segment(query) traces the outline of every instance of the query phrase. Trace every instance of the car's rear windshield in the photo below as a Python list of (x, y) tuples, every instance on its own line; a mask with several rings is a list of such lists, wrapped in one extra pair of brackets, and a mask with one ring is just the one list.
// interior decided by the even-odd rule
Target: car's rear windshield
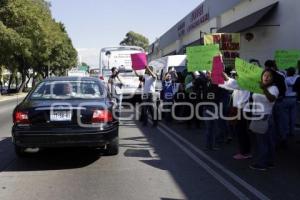
[(78, 81), (46, 81), (39, 84), (33, 92), (30, 97), (30, 99), (36, 99), (41, 100), (45, 99), (49, 100), (54, 99), (93, 99), (104, 98), (106, 94), (104, 89), (98, 82), (94, 81), (85, 81), (82, 80)]

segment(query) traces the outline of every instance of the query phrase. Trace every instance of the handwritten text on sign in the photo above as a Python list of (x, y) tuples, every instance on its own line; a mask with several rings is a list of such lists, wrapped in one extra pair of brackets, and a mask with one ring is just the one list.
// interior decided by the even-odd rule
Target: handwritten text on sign
[(279, 69), (286, 69), (292, 67), (296, 67), (298, 63), (298, 60), (300, 60), (300, 50), (289, 50), (291, 51), (283, 50), (279, 50), (275, 52), (275, 57), (276, 63)]
[(218, 43), (217, 45), (200, 46), (190, 47), (187, 48), (187, 57), (188, 63), (187, 67), (189, 72), (199, 71), (208, 70), (208, 71), (212, 70), (212, 66), (213, 58), (216, 56), (220, 54), (219, 47)]
[(263, 69), (258, 66), (247, 62), (241, 59), (237, 58), (236, 57), (235, 65), (238, 76), (238, 77), (237, 81), (240, 88), (244, 90), (250, 91), (250, 92), (262, 94), (263, 93), (260, 87), (261, 75), (263, 71)]

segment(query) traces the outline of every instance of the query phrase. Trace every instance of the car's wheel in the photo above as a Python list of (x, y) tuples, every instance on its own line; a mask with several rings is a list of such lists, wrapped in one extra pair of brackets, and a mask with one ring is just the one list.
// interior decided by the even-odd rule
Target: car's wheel
[(108, 155), (117, 155), (119, 152), (119, 138), (117, 137), (111, 141), (106, 147), (105, 154)]
[(24, 157), (28, 154), (25, 152), (26, 148), (15, 145), (14, 148), (15, 148), (15, 152), (18, 157)]

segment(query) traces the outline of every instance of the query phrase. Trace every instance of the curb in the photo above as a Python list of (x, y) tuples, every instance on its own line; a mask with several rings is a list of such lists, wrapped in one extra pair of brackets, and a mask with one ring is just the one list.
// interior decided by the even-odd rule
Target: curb
[[(21, 98), (23, 98), (27, 96), (27, 93), (25, 94), (22, 93), (22, 94), (11, 96), (0, 96), (0, 102), (3, 102), (16, 99)], [(5, 97), (3, 100), (2, 97)]]

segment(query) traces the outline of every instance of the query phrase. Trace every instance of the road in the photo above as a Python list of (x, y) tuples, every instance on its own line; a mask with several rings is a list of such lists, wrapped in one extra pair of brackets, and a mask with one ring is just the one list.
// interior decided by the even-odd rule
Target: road
[[(299, 170), (300, 163), (295, 161), (290, 169), (288, 164), (280, 166), (273, 171), (264, 174), (248, 169), (248, 162), (238, 162), (231, 160), (231, 155), (234, 151), (234, 144), (225, 146), (222, 152), (206, 152), (202, 150), (202, 135), (198, 129), (187, 130), (182, 124), (160, 124), (157, 128), (143, 127), (136, 121), (123, 122), (120, 128), (120, 152), (118, 156), (103, 156), (87, 149), (68, 149), (50, 150), (33, 154), (27, 158), (19, 158), (15, 156), (10, 136), (11, 123), (11, 113), (17, 102), (13, 101), (0, 102), (0, 200), (7, 200), (19, 199), (26, 200), (56, 199), (73, 200), (109, 200), (148, 200), (152, 199), (169, 200), (192, 199), (198, 200), (207, 199), (229, 199), (295, 199), (300, 196), (298, 189), (300, 177)], [(292, 150), (298, 150), (293, 154), (299, 161), (299, 145)], [(281, 153), (285, 159), (281, 163), (287, 162), (286, 153)]]

